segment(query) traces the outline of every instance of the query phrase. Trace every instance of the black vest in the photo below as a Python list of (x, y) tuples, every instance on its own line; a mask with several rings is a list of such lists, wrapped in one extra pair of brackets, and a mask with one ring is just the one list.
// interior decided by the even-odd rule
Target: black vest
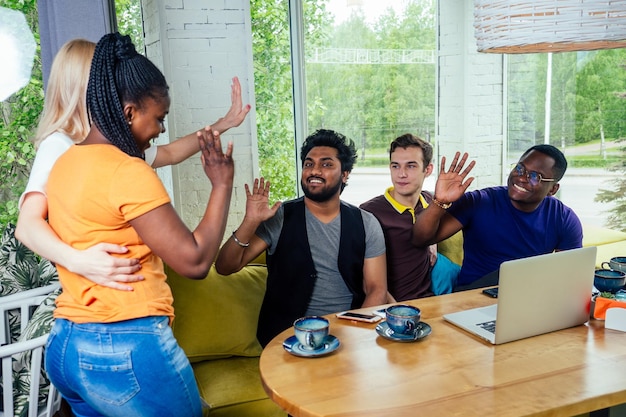
[[(268, 274), (266, 291), (259, 317), (257, 337), (263, 347), (275, 336), (292, 325), (296, 319), (305, 315), (310, 301), (317, 276), (310, 249), (306, 227), (305, 206), (302, 198), (283, 203), (284, 213), (283, 224), (275, 252), (267, 256)], [(366, 297), (363, 288), (363, 268), (365, 253), (365, 230), (361, 213), (357, 207), (341, 202), (340, 208), (341, 218), (341, 234), (339, 247), (338, 268), (345, 283), (353, 295), (352, 308), (359, 308)]]

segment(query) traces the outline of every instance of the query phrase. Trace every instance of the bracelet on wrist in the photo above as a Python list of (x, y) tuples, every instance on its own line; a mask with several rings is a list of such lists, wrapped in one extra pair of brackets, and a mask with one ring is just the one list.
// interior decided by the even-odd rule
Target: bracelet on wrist
[(451, 202), (447, 203), (444, 203), (440, 201), (435, 198), (433, 198), (432, 201), (432, 203), (445, 210), (449, 208), (452, 204)]
[(237, 230), (236, 230), (232, 232), (232, 236), (234, 241), (240, 246), (245, 248), (249, 246), (250, 245), (249, 241), (248, 243), (244, 243), (239, 240), (236, 236), (236, 234)]

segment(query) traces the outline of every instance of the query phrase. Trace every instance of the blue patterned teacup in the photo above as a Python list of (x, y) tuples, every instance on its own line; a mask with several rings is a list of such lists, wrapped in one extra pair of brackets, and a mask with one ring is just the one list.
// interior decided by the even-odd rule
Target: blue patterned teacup
[(325, 318), (318, 316), (306, 316), (296, 320), (294, 323), (294, 327), (295, 335), (303, 349), (308, 350), (315, 350), (323, 348), (327, 337), (329, 334), (329, 321)]
[(608, 269), (596, 269), (594, 276), (594, 285), (596, 289), (602, 292), (609, 292), (614, 293), (623, 288), (626, 283), (626, 273), (618, 270)]
[(394, 333), (401, 334), (413, 334), (417, 331), (417, 327), (420, 321), (421, 316), (421, 312), (419, 308), (408, 305), (400, 304), (391, 306), (386, 309), (386, 321), (389, 327)]
[(612, 257), (609, 262), (602, 262), (601, 266), (604, 268), (608, 267), (613, 270), (620, 271), (626, 273), (626, 256), (619, 256), (617, 257)]

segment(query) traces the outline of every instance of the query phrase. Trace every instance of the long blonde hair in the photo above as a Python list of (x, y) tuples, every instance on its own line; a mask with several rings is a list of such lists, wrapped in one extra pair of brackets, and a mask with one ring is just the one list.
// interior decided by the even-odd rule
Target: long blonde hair
[(84, 39), (74, 39), (65, 43), (57, 53), (52, 64), (44, 101), (44, 107), (33, 142), (36, 149), (46, 137), (55, 132), (61, 132), (66, 134), (76, 143), (82, 142), (87, 135), (90, 128), (86, 105), (86, 93), (91, 63), (95, 48), (95, 43)]

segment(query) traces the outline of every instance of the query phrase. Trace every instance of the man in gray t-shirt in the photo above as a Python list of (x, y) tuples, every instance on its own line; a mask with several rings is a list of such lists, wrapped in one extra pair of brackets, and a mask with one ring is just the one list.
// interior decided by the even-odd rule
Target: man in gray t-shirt
[[(385, 246), (384, 237), (380, 224), (372, 214), (341, 201), (340, 194), (346, 184), (356, 158), (354, 142), (331, 130), (319, 130), (306, 139), (301, 149), (302, 167), (301, 185), (304, 192), (304, 198), (291, 201), (282, 206), (280, 201), (269, 208), (268, 200), (270, 184), (263, 179), (255, 179), (253, 187), (245, 186), (247, 195), (246, 212), (243, 222), (222, 247), (216, 261), (217, 272), (226, 275), (236, 272), (264, 251), (274, 260), (269, 265), (268, 288), (259, 320), (259, 340), (264, 346), (274, 336), (291, 325), (296, 316), (328, 314), (353, 308), (386, 304), (387, 286)], [(296, 207), (290, 210), (289, 225), (284, 227), (286, 206)], [(285, 271), (293, 271), (295, 266), (299, 270), (296, 276), (285, 277)], [(293, 300), (303, 301), (294, 307)], [(356, 270), (355, 265), (362, 265), (361, 270)], [(304, 203), (304, 214), (299, 210)], [(272, 310), (270, 314), (264, 314), (267, 309)], [(269, 324), (263, 321), (281, 322)], [(263, 330), (266, 324), (271, 328)], [(300, 280), (296, 285), (293, 280)]]
[[(340, 230), (341, 218), (340, 214), (328, 223), (324, 223), (317, 219), (309, 210), (305, 208), (306, 226), (309, 244), (317, 275), (313, 293), (306, 314), (311, 315), (322, 315), (351, 309), (352, 295), (342, 278), (338, 269), (337, 260), (339, 253)], [(370, 212), (362, 212), (366, 238), (365, 258), (373, 258), (385, 254), (385, 243), (380, 224)], [(273, 217), (261, 224), (255, 233), (268, 245), (267, 254), (272, 255), (276, 248), (283, 224), (283, 207), (281, 206)]]

